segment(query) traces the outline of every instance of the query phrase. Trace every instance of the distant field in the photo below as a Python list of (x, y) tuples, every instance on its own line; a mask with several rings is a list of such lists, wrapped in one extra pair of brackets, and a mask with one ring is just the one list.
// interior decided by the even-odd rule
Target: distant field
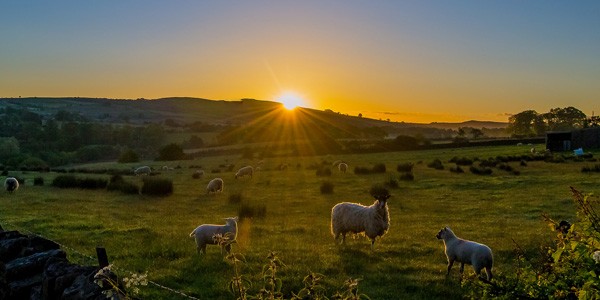
[[(258, 162), (234, 157), (213, 157), (181, 162), (147, 162), (156, 167), (167, 165), (181, 168), (162, 172), (158, 177), (173, 178), (175, 193), (165, 198), (126, 195), (116, 192), (57, 189), (49, 186), (56, 173), (10, 173), (26, 178), (26, 184), (13, 195), (3, 193), (0, 197), (0, 224), (6, 229), (29, 230), (90, 256), (95, 256), (95, 246), (105, 246), (111, 262), (119, 268), (140, 273), (147, 271), (149, 279), (201, 299), (233, 299), (225, 287), (233, 275), (232, 267), (224, 262), (218, 248), (209, 246), (207, 257), (197, 256), (194, 241), (188, 235), (197, 226), (204, 223), (222, 223), (223, 218), (237, 215), (240, 204), (229, 202), (229, 195), (241, 194), (244, 203), (266, 207), (266, 217), (241, 221), (235, 252), (243, 253), (248, 258), (241, 271), (254, 281), (253, 292), (260, 287), (260, 273), (269, 251), (276, 251), (287, 266), (280, 271), (286, 296), (302, 288), (302, 278), (311, 271), (326, 275), (324, 284), (330, 296), (348, 278), (361, 278), (359, 290), (374, 299), (461, 299), (456, 264), (450, 279), (445, 277), (446, 263), (442, 242), (434, 237), (441, 227), (450, 226), (458, 236), (488, 244), (495, 253), (495, 272), (497, 276), (513, 271), (515, 242), (533, 256), (542, 244), (551, 242), (552, 234), (539, 215), (545, 212), (555, 219), (574, 220), (574, 210), (569, 190), (570, 185), (584, 192), (600, 193), (599, 173), (582, 173), (581, 168), (599, 163), (567, 161), (563, 163), (529, 162), (525, 167), (516, 162), (508, 163), (521, 174), (517, 175), (494, 168), (492, 176), (473, 175), (466, 166), (463, 174), (450, 173), (448, 159), (455, 156), (484, 159), (501, 155), (528, 155), (530, 146), (493, 147), (297, 158), (266, 158), (261, 170), (254, 177), (234, 180), (234, 172), (211, 173), (221, 165), (236, 164), (234, 169)], [(374, 200), (367, 194), (370, 187), (400, 176), (395, 166), (405, 162), (414, 162), (414, 182), (399, 181), (399, 188), (390, 190), (393, 196), (389, 201), (391, 227), (387, 234), (376, 242), (374, 253), (367, 238), (349, 239), (345, 247), (335, 246), (329, 228), (331, 206), (346, 200), (370, 205)], [(326, 161), (330, 163), (339, 159), (349, 162), (350, 172), (342, 174), (333, 169), (331, 177), (318, 177), (308, 166)], [(177, 295), (155, 287), (142, 288), (142, 299), (177, 299)], [(223, 177), (226, 191), (219, 195), (205, 195), (205, 185), (212, 177)], [(351, 172), (356, 166), (370, 167), (375, 163), (386, 163), (386, 174), (358, 175)], [(111, 168), (129, 169), (132, 165), (106, 164), (76, 166), (91, 169)], [(324, 180), (334, 184), (334, 194), (323, 195), (318, 188)], [(207, 173), (203, 179), (193, 179), (190, 165), (201, 166)], [(436, 170), (426, 166), (435, 158), (442, 160), (445, 170)], [(68, 250), (70, 258), (88, 264), (96, 263)], [(45, 186), (33, 186), (33, 177), (44, 177)], [(288, 163), (290, 167), (284, 171), (276, 170), (279, 163)], [(140, 184), (140, 177), (126, 176), (126, 180)], [(76, 174), (82, 177), (109, 175)]]

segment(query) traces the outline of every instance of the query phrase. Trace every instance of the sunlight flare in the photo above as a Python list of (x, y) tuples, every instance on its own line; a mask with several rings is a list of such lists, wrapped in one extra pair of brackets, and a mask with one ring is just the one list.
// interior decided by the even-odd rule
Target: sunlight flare
[(284, 107), (288, 110), (293, 110), (297, 107), (303, 105), (305, 105), (304, 100), (300, 96), (295, 93), (290, 92), (286, 92), (277, 98), (278, 102), (282, 103)]

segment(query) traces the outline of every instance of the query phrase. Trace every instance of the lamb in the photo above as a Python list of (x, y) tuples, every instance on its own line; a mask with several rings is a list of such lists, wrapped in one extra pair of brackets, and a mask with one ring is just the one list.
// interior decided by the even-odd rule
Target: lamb
[(5, 180), (4, 186), (6, 190), (7, 191), (11, 193), (15, 191), (19, 188), (19, 183), (17, 179), (13, 177), (7, 177)]
[(211, 193), (212, 192), (216, 193), (217, 192), (223, 192), (224, 183), (222, 179), (220, 178), (213, 178), (208, 184), (206, 190), (207, 188), (207, 194)]
[(388, 231), (390, 221), (387, 201), (390, 196), (386, 189), (383, 194), (374, 194), (372, 189), (371, 195), (377, 200), (370, 206), (366, 206), (356, 203), (345, 202), (336, 204), (332, 209), (331, 218), (331, 232), (336, 242), (341, 234), (342, 238), (342, 245), (345, 241), (345, 237), (347, 233), (364, 233), (371, 241), (371, 251), (374, 247), (375, 239), (384, 235)]
[(235, 175), (235, 177), (236, 179), (240, 177), (242, 177), (248, 175), (252, 178), (254, 169), (253, 168), (252, 166), (247, 166), (240, 168)]
[[(205, 224), (199, 226), (190, 233), (190, 237), (194, 237), (196, 242), (197, 248), (198, 253), (206, 254), (206, 245), (210, 244), (213, 245), (218, 243), (215, 241), (214, 236), (217, 235), (225, 236), (229, 237), (229, 241), (235, 241), (237, 236), (237, 225), (238, 217), (230, 217), (225, 219), (227, 224), (223, 225)], [(229, 253), (231, 249), (231, 244), (229, 243), (225, 245), (225, 250)]]
[(134, 170), (134, 174), (137, 176), (144, 175), (150, 175), (151, 171), (151, 168), (148, 166), (141, 166), (143, 167), (139, 167)]
[(348, 165), (345, 163), (341, 163), (339, 164), (338, 165), (338, 170), (343, 173), (347, 173), (346, 172), (348, 168)]
[(458, 238), (449, 227), (445, 227), (440, 230), (436, 236), (437, 239), (442, 239), (445, 246), (445, 252), (448, 261), (447, 272), (448, 276), (454, 261), (461, 262), (460, 271), (461, 276), (464, 269), (464, 264), (468, 264), (472, 265), (475, 272), (479, 277), (481, 270), (485, 268), (488, 283), (492, 279), (493, 275), (492, 276), (493, 257), (491, 249), (486, 245), (471, 241)]

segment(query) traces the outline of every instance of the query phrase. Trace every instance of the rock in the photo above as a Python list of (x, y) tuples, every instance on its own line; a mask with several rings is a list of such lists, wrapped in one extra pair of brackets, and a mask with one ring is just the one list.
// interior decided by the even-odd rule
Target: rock
[(18, 258), (6, 263), (6, 275), (8, 282), (12, 281), (30, 277), (36, 274), (36, 273), (41, 274), (47, 260), (52, 257), (59, 257), (66, 258), (66, 254), (63, 250), (57, 249), (47, 251), (33, 254), (29, 256), (25, 257)]
[(17, 280), (13, 280), (9, 282), (9, 295), (8, 299), (29, 299), (33, 287), (41, 285), (42, 279), (41, 274), (34, 274), (33, 276), (26, 278)]
[(27, 237), (18, 237), (16, 238), (0, 240), (0, 261), (7, 263), (12, 260), (22, 256), (23, 248), (28, 245), (29, 241)]
[(82, 266), (70, 263), (64, 258), (53, 257), (48, 260), (44, 269), (43, 277), (42, 290), (45, 299), (59, 299), (62, 294), (63, 294), (64, 290), (72, 286), (75, 279), (81, 275), (88, 277), (93, 276), (98, 271), (98, 267), (90, 266)]
[(0, 262), (0, 299), (7, 299), (8, 293), (9, 292), (8, 287), (6, 276), (5, 266), (3, 262), (1, 260)]

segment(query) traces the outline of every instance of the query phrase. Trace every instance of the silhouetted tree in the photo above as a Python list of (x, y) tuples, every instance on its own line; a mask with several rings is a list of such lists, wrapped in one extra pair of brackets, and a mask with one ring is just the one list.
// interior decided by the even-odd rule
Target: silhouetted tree
[(174, 143), (172, 143), (167, 145), (160, 149), (159, 153), (159, 157), (155, 160), (162, 161), (182, 160), (186, 158), (186, 156), (182, 148), (178, 145)]

